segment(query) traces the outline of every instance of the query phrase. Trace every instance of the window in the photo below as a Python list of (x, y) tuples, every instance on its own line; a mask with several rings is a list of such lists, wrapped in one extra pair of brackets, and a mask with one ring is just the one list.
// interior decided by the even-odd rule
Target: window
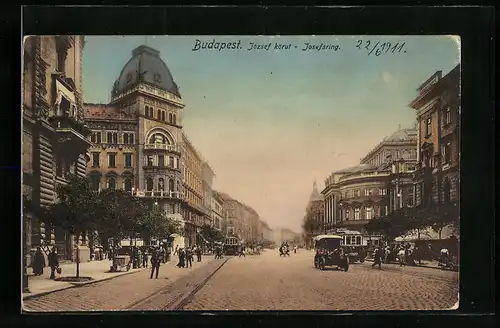
[(162, 112), (159, 108), (157, 111), (157, 119), (160, 120), (161, 118), (161, 112)]
[(350, 218), (350, 211), (349, 209), (345, 209), (345, 220), (349, 220)]
[(365, 196), (372, 196), (373, 194), (373, 190), (371, 189), (365, 189)]
[(443, 196), (444, 203), (449, 203), (451, 198), (451, 194), (450, 196), (451, 190), (451, 186), (450, 179), (446, 177), (444, 180), (443, 187)]
[(450, 163), (451, 161), (451, 142), (445, 142), (444, 146), (443, 144), (442, 147), (442, 153), (443, 163)]
[(57, 71), (60, 72), (65, 72), (65, 63), (67, 55), (66, 51), (61, 43), (58, 43), (56, 47), (57, 57)]
[(92, 174), (90, 180), (91, 178), (91, 185), (93, 190), (95, 191), (99, 191), (100, 187), (100, 176), (97, 174)]
[(129, 168), (132, 167), (132, 154), (130, 153), (125, 153), (124, 156), (124, 161), (125, 167)]
[(118, 133), (114, 132), (116, 133), (113, 133), (113, 143), (116, 144), (118, 143)]
[(112, 177), (108, 179), (108, 189), (115, 190), (116, 188), (116, 179), (113, 177)]
[(432, 118), (430, 117), (426, 119), (426, 136), (430, 136), (432, 133)]
[(359, 197), (360, 195), (360, 190), (358, 189), (356, 190), (354, 190), (354, 197)]
[(90, 139), (92, 143), (95, 143), (96, 141), (96, 133), (94, 132), (92, 132), (91, 137)]
[(134, 144), (134, 134), (130, 133), (129, 136), (129, 144)]
[(92, 155), (92, 166), (93, 168), (97, 168), (100, 167), (100, 153), (98, 152), (93, 152)]
[(115, 160), (116, 158), (116, 154), (114, 153), (108, 153), (108, 167), (113, 168), (117, 167), (116, 166)]
[(129, 142), (129, 135), (126, 133), (124, 133), (123, 136), (123, 142), (124, 144), (128, 144)]
[(169, 191), (174, 191), (174, 187), (175, 181), (172, 179), (170, 179), (169, 182)]
[(165, 160), (164, 155), (158, 155), (158, 166), (160, 167), (164, 167), (165, 165)]
[(164, 121), (166, 120), (166, 116), (165, 111), (162, 111), (161, 114), (161, 120)]
[(96, 132), (96, 143), (101, 143), (101, 132), (99, 131), (100, 132)]
[(165, 188), (164, 183), (164, 179), (162, 178), (161, 177), (158, 181), (158, 190), (163, 191), (164, 191)]
[(176, 119), (176, 114), (174, 114), (172, 115), (173, 119), (173, 124), (177, 124)]
[(107, 143), (112, 143), (112, 134), (113, 133), (109, 132), (107, 134)]
[(356, 236), (356, 245), (361, 245), (361, 236)]
[(124, 181), (124, 187), (123, 189), (127, 192), (131, 192), (132, 190), (132, 179), (130, 178), (126, 178)]
[(165, 144), (167, 141), (166, 137), (162, 134), (158, 133), (156, 133), (152, 135), (150, 139), (150, 143), (155, 144)]
[(147, 178), (146, 181), (146, 190), (148, 191), (152, 191), (153, 189), (153, 179), (151, 178)]
[(371, 220), (373, 217), (373, 208), (370, 206), (365, 208), (366, 216), (366, 220)]
[(354, 211), (354, 220), (359, 220), (360, 218), (360, 210), (359, 208), (355, 208)]
[(443, 124), (446, 125), (451, 123), (451, 107), (448, 106), (445, 110), (444, 113), (444, 117)]
[(153, 157), (152, 155), (148, 155), (147, 158), (147, 166), (153, 166)]
[(151, 107), (150, 106), (149, 113), (149, 117), (154, 118), (154, 109)]
[(168, 116), (168, 121), (169, 123), (173, 123), (173, 118), (172, 113), (169, 113)]
[(387, 194), (387, 190), (384, 188), (379, 188), (379, 195), (385, 195)]
[(174, 168), (174, 157), (170, 156), (169, 159), (169, 166), (172, 168)]

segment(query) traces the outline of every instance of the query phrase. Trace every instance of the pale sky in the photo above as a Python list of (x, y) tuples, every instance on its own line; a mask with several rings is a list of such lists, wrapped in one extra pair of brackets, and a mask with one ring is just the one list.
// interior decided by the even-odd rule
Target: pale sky
[[(415, 112), (407, 106), (415, 95), (417, 87), (439, 69), (445, 74), (459, 63), (460, 52), (456, 39), (449, 36), (365, 36), (307, 36), (256, 37), (232, 36), (148, 36), (88, 36), (84, 53), (84, 102), (109, 103), (112, 84), (130, 57), (134, 48), (145, 43), (161, 52), (161, 56), (171, 71), (186, 106), (183, 111), (184, 129), (195, 146), (209, 162), (216, 174), (214, 188), (224, 192), (254, 208), (271, 227), (283, 226), (299, 232), (315, 179), (320, 190), (324, 187), (324, 179), (333, 171), (358, 164), (360, 159), (386, 136), (397, 130), (398, 126), (411, 127), (415, 124)], [(371, 40), (371, 44), (389, 42), (393, 44), (405, 42), (405, 53), (388, 53), (378, 56), (357, 48), (358, 40)], [(211, 42), (214, 38), (218, 41), (231, 42), (241, 41), (242, 50), (208, 50), (192, 51), (196, 39)], [(259, 50), (247, 51), (250, 42), (265, 44), (278, 42), (292, 45), (290, 50)], [(305, 42), (339, 45), (339, 50), (302, 50)]]

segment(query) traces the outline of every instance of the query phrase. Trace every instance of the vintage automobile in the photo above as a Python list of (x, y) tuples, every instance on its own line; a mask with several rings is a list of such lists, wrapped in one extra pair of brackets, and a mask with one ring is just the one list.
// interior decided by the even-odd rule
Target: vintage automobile
[(348, 253), (346, 253), (342, 245), (343, 237), (336, 235), (319, 235), (314, 238), (315, 244), (315, 250), (314, 263), (315, 267), (321, 269), (319, 270), (324, 270), (326, 266), (335, 266), (347, 272), (349, 267), (349, 258)]

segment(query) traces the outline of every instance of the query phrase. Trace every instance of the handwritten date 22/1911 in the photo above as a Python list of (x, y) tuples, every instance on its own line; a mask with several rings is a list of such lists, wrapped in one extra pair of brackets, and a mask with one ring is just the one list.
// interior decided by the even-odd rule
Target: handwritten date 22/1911
[(365, 41), (359, 39), (356, 46), (360, 50), (367, 51), (369, 56), (373, 54), (376, 56), (378, 56), (390, 53), (406, 53), (405, 42), (398, 42), (394, 43), (388, 42), (380, 42), (382, 41), (373, 42), (369, 40)]

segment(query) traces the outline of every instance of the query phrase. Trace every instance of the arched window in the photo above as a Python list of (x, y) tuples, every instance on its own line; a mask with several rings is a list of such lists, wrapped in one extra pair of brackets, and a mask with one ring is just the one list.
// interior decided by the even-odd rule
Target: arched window
[(172, 122), (173, 120), (173, 124), (177, 124), (176, 119), (176, 114), (174, 114), (172, 115), (173, 119)]
[(107, 135), (107, 143), (112, 143), (112, 138), (113, 136), (111, 132), (108, 132)]
[(373, 208), (370, 206), (366, 206), (365, 209), (365, 214), (366, 220), (371, 220), (373, 217)]
[(158, 190), (163, 191), (165, 190), (164, 181), (163, 177), (162, 179), (161, 177), (158, 181)]
[(161, 114), (161, 120), (164, 121), (165, 121), (166, 117), (165, 111), (162, 111)]
[(177, 191), (180, 192), (181, 190), (181, 184), (179, 180), (178, 179), (176, 183), (177, 185)]
[(129, 142), (130, 144), (134, 144), (134, 134), (132, 133), (130, 133), (129, 138)]
[(172, 113), (169, 113), (168, 116), (168, 122), (171, 123), (173, 122), (173, 118)]
[(161, 111), (159, 108), (157, 111), (157, 119), (160, 120), (161, 120)]
[(148, 191), (152, 191), (153, 189), (153, 179), (151, 178), (147, 178), (146, 181), (146, 190)]
[(128, 133), (124, 133), (123, 138), (123, 142), (124, 144), (128, 144), (129, 142), (129, 137)]
[(132, 179), (130, 178), (126, 178), (124, 181), (124, 190), (128, 192), (131, 192), (132, 190)]
[(169, 182), (169, 191), (175, 191), (175, 183), (174, 179), (170, 179)]
[(151, 106), (150, 109), (149, 115), (152, 119), (154, 116), (154, 110)]
[(156, 133), (151, 136), (150, 141), (151, 144), (164, 144), (168, 143), (168, 141), (166, 137), (162, 134), (160, 133)]
[(113, 177), (112, 177), (108, 179), (108, 189), (115, 190), (116, 188), (116, 179)]

